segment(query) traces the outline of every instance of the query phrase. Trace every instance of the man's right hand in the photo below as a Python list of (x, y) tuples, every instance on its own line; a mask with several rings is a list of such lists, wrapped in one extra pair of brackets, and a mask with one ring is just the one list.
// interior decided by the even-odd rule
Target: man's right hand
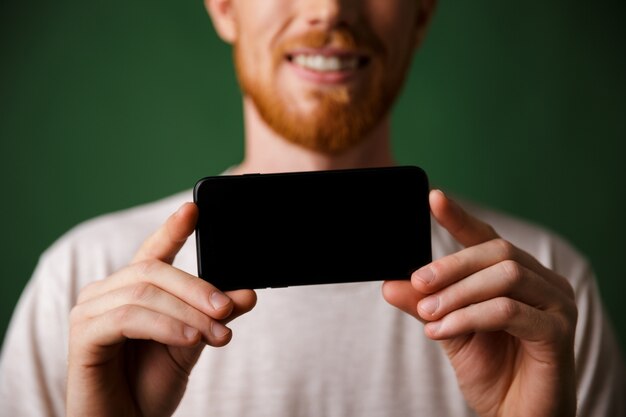
[(169, 416), (175, 411), (183, 396), (190, 372), (197, 361), (205, 344), (221, 347), (230, 341), (232, 333), (224, 324), (252, 309), (256, 302), (256, 294), (249, 289), (223, 293), (205, 281), (171, 266), (176, 255), (194, 229), (199, 213), (194, 203), (186, 203), (153, 235), (145, 241), (130, 265), (104, 279), (88, 285), (80, 292), (76, 306), (71, 310), (70, 323), (67, 393), (67, 416)]

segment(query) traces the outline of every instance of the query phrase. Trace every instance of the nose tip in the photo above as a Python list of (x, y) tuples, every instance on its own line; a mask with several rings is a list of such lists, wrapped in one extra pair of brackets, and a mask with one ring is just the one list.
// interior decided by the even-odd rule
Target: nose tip
[(350, 9), (342, 0), (317, 0), (311, 2), (307, 21), (309, 25), (327, 29), (347, 24), (349, 19)]

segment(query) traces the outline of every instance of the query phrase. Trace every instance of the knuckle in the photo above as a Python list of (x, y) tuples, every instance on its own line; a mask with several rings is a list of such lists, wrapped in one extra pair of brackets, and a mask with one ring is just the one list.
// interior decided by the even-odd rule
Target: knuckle
[(130, 320), (135, 312), (135, 307), (131, 305), (126, 304), (118, 307), (111, 311), (111, 320), (118, 325), (122, 325)]
[(175, 317), (184, 318), (185, 321), (190, 324), (194, 327), (200, 329), (205, 329), (209, 328), (211, 320), (210, 317), (200, 312), (193, 307), (185, 303), (181, 303), (176, 306), (176, 312), (172, 315)]
[(500, 263), (502, 269), (504, 278), (507, 280), (509, 286), (512, 287), (516, 286), (523, 279), (524, 273), (524, 269), (518, 262), (511, 260), (505, 260)]
[(156, 259), (147, 259), (136, 263), (133, 266), (138, 276), (144, 278), (149, 276), (157, 269), (161, 266), (161, 262)]
[(154, 286), (149, 283), (145, 282), (141, 282), (136, 284), (131, 287), (131, 292), (130, 296), (132, 302), (139, 303), (149, 300), (156, 295), (157, 290)]
[(161, 313), (157, 313), (153, 319), (153, 328), (165, 334), (174, 332), (179, 329), (175, 329), (177, 323), (168, 316)]
[(496, 310), (501, 318), (506, 321), (511, 319), (517, 315), (518, 315), (520, 309), (517, 303), (511, 299), (502, 297), (494, 300)]
[(200, 278), (196, 279), (190, 278), (192, 279), (185, 279), (185, 284), (190, 294), (195, 294), (205, 299), (209, 299), (209, 298), (214, 291), (219, 291), (214, 287), (210, 284)]
[[(435, 278), (443, 275), (446, 269), (446, 262), (442, 260), (440, 260), (433, 262), (430, 266), (430, 268)], [(453, 261), (451, 262), (456, 262), (457, 257), (456, 254), (448, 256), (448, 260), (449, 260)], [(433, 283), (437, 280), (434, 280), (430, 283)]]
[(495, 247), (498, 254), (501, 259), (512, 259), (514, 255), (515, 251), (515, 246), (508, 241), (504, 239), (500, 238), (495, 238), (492, 242)]
[[(215, 291), (220, 291), (215, 289), (212, 285), (205, 281), (199, 278), (185, 276), (181, 276), (179, 282), (184, 293), (191, 295), (187, 302), (192, 302), (192, 300), (202, 305), (205, 305), (206, 300), (211, 300), (211, 294)], [(208, 304), (212, 306), (211, 302)]]
[(462, 268), (465, 264), (464, 258), (463, 258), (458, 252), (451, 255), (450, 254), (449, 260), (453, 267), (453, 268), (457, 269)]

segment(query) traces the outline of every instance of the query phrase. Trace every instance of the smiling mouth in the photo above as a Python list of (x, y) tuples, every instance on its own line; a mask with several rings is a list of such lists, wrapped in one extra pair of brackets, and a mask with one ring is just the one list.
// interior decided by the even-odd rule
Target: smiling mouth
[(322, 73), (351, 71), (365, 67), (369, 62), (369, 58), (365, 56), (361, 56), (353, 54), (344, 54), (300, 53), (293, 53), (286, 56), (287, 60), (295, 65), (308, 70)]

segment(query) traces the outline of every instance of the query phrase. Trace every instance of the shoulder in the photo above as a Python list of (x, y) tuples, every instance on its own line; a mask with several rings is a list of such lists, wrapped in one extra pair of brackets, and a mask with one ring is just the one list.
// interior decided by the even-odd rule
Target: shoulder
[(92, 280), (103, 278), (127, 264), (144, 240), (151, 234), (181, 205), (186, 201), (192, 201), (191, 191), (185, 191), (157, 201), (102, 215), (79, 224), (63, 235), (42, 254), (37, 270), (41, 276), (57, 275), (59, 280), (70, 280), (70, 285), (79, 287)]
[(127, 246), (137, 239), (144, 240), (147, 233), (151, 233), (163, 223), (169, 215), (176, 211), (178, 207), (186, 201), (192, 201), (192, 195), (190, 191), (185, 191), (156, 201), (99, 216), (86, 221), (77, 225), (60, 238), (54, 245), (72, 244), (84, 246), (102, 245)]

